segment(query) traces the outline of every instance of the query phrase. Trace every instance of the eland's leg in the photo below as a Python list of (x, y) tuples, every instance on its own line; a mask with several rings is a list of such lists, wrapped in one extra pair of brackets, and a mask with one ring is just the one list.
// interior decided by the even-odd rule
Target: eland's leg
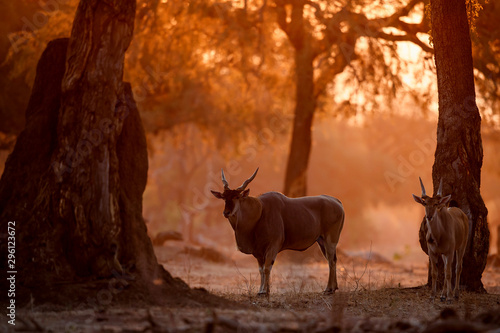
[(259, 295), (265, 295), (265, 284), (264, 265), (264, 260), (258, 259), (259, 269), (260, 276), (261, 280), (260, 288), (258, 294)]
[(438, 256), (433, 253), (432, 254), (429, 250), (429, 255), (431, 268), (432, 288), (430, 300), (434, 301), (437, 291), (437, 283), (438, 271), (437, 266)]
[(463, 248), (456, 251), (456, 275), (454, 293), (454, 297), (459, 300), (460, 279), (461, 273), (462, 272), (463, 258), (465, 251), (465, 245)]
[(452, 294), (451, 289), (451, 284), (452, 266), (454, 255), (454, 250), (451, 255), (448, 256), (442, 255), (442, 257), (444, 265), (444, 276), (445, 274), (444, 281), (443, 290), (441, 294), (441, 301), (449, 300), (447, 301), (451, 303), (451, 298)]
[(325, 294), (330, 294), (335, 292), (338, 288), (337, 278), (336, 273), (336, 269), (337, 257), (336, 253), (337, 243), (333, 242), (326, 241), (324, 244), (326, 254), (326, 258), (328, 262), (329, 266), (329, 277), (326, 289), (324, 291)]
[(325, 258), (326, 260), (327, 258), (327, 256), (325, 248), (325, 244), (324, 239), (320, 236), (316, 241), (318, 244), (322, 253)]
[(317, 240), (329, 264), (329, 277), (327, 286), (324, 292), (326, 294), (334, 293), (338, 288), (336, 272), (337, 256), (336, 252), (337, 246), (344, 222), (345, 216), (342, 206), (338, 201), (339, 206), (331, 211), (333, 219), (325, 224), (331, 226), (325, 235), (320, 236)]
[(265, 260), (262, 266), (259, 262), (259, 268), (261, 276), (261, 286), (258, 295), (260, 296), (265, 295), (265, 296), (269, 295), (270, 291), (270, 276), (272, 268), (274, 264), (277, 253), (277, 251), (271, 251), (266, 254), (266, 256)]

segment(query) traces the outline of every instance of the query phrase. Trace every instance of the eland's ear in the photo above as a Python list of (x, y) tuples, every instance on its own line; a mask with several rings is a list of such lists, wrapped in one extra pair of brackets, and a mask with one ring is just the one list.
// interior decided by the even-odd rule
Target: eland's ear
[(247, 189), (240, 193), (239, 198), (244, 198), (248, 196), (250, 191), (250, 189)]
[(451, 199), (451, 195), (452, 194), (448, 195), (440, 199), (439, 204), (442, 205), (447, 205)]
[(222, 193), (215, 191), (211, 190), (211, 192), (215, 197), (219, 199), (223, 199)]
[(417, 195), (412, 194), (413, 197), (416, 202), (425, 206), (425, 202), (424, 201), (421, 197), (415, 196)]

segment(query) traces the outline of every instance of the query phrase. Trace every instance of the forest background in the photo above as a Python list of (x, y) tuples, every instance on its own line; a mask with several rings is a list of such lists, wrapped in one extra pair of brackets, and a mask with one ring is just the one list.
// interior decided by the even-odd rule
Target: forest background
[[(272, 190), (287, 191), (285, 181), (294, 121), (297, 47), (279, 19), (280, 9), (292, 10), (280, 1), (138, 1), (134, 37), (125, 59), (125, 80), (131, 82), (147, 135), (149, 154), (148, 184), (144, 196), (144, 215), (151, 238), (163, 231), (178, 230), (188, 242), (213, 247), (228, 253), (235, 252), (232, 231), (221, 215), (221, 203), (213, 198), (208, 190), (221, 188), (220, 169), (224, 168), (230, 184), (236, 187), (259, 166), (261, 171), (250, 187), (254, 195)], [(347, 1), (359, 16), (341, 17), (342, 2), (316, 1), (317, 9), (304, 12), (302, 25), (320, 51), (312, 60), (315, 104), (310, 157), (306, 166), (307, 195), (329, 194), (341, 199), (345, 206), (347, 219), (341, 242), (341, 248), (359, 251), (375, 250), (390, 259), (425, 262), (425, 255), (420, 249), (417, 236), (423, 210), (412, 201), (411, 193), (419, 194), (418, 175), (430, 186), (436, 140), (437, 94), (434, 63), (429, 45), (429, 28), (424, 1), (389, 1)], [(78, 0), (25, 1), (3, 2), (5, 19), (0, 22), (0, 78), (3, 89), (0, 95), (0, 173), (17, 136), (24, 127), (24, 115), (35, 74), (36, 64), (49, 40), (60, 37), (68, 37)], [(478, 105), (483, 119), (484, 164), (482, 171), (482, 194), (487, 207), (491, 234), (490, 253), (498, 252), (496, 227), (500, 224), (500, 146), (498, 92), (499, 66), (500, 8), (493, 2), (468, 1), (471, 13), (478, 13), (472, 35)], [(340, 31), (334, 31), (323, 22), (338, 17)], [(398, 13), (397, 25), (389, 20)]]

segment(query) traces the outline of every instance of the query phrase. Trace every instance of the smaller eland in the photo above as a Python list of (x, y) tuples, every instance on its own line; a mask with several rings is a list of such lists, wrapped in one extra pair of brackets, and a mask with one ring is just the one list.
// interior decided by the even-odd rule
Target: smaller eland
[(296, 198), (289, 198), (279, 192), (267, 192), (257, 197), (249, 196), (248, 184), (253, 180), (258, 172), (258, 167), (253, 175), (249, 178), (239, 187), (231, 190), (222, 169), (222, 182), (224, 186), (224, 192), (211, 191), (214, 196), (225, 201), (223, 214), (229, 221), (235, 233), (236, 244), (241, 252), (253, 255), (258, 262), (261, 280), (259, 295), (269, 295), (270, 289), (270, 273), (278, 253), (284, 250), (293, 250), (304, 251), (316, 242), (319, 246), (329, 265), (329, 279), (324, 293), (334, 293), (338, 287), (336, 275), (336, 265), (337, 259), (336, 250), (345, 216), (342, 204), (338, 199), (325, 195)]
[(459, 287), (460, 277), (462, 270), (462, 263), (468, 239), (469, 224), (467, 215), (460, 209), (456, 207), (448, 207), (452, 195), (442, 196), (442, 178), (437, 193), (432, 197), (427, 196), (424, 186), (420, 177), (419, 177), (422, 193), (421, 197), (413, 195), (414, 200), (425, 207), (425, 217), (427, 228), (426, 241), (431, 265), (432, 291), (431, 300), (434, 300), (437, 291), (436, 285), (438, 273), (437, 264), (439, 256), (441, 256), (444, 264), (444, 271), (445, 275), (442, 292), (440, 297), (442, 301), (448, 300), (450, 303), (452, 294), (451, 287), (452, 264), (455, 256), (456, 258), (454, 296), (457, 300), (459, 297)]

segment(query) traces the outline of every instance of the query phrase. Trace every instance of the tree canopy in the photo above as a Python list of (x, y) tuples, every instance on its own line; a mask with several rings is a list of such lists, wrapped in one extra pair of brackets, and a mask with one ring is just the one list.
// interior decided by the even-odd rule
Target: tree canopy
[[(134, 36), (125, 58), (124, 79), (130, 82), (148, 135), (159, 137), (167, 133), (176, 149), (196, 146), (197, 157), (183, 162), (183, 172), (195, 172), (198, 162), (206, 152), (206, 146), (216, 149), (227, 160), (235, 156), (244, 156), (248, 161), (271, 143), (286, 151), (282, 142), (291, 135), (295, 103), (295, 81), (294, 46), (289, 37), (294, 5), (303, 4), (301, 27), (310, 34), (316, 54), (313, 63), (314, 93), (316, 114), (347, 118), (357, 121), (367, 114), (409, 112), (419, 106), (424, 113), (437, 101), (437, 95), (429, 77), (433, 75), (432, 49), (429, 45), (429, 18), (425, 13), (425, 1), (306, 1), (265, 0), (255, 1), (152, 1), (138, 0)], [(15, 136), (23, 128), (25, 103), (34, 78), (36, 63), (48, 41), (54, 38), (68, 36), (78, 1), (71, 0), (54, 7), (42, 7), (29, 1), (20, 1), (8, 5), (13, 20), (0, 23), (5, 33), (2, 54), (1, 78), (6, 88), (0, 96), (0, 139), (5, 147), (12, 147)], [(484, 8), (475, 21), (476, 33), (472, 34), (476, 84), (479, 90), (478, 101), (484, 122), (498, 122), (497, 106), (499, 63), (498, 43), (500, 32), (495, 24), (500, 16), (500, 9), (492, 2), (478, 1)], [(150, 153), (154, 154), (155, 145), (149, 144)]]
[[(415, 95), (420, 103), (426, 104), (428, 92), (411, 87), (403, 76), (408, 59), (401, 51), (402, 42), (411, 42), (424, 50), (412, 66), (415, 73), (430, 69), (429, 58), (432, 51), (428, 44), (427, 33), (430, 29), (424, 10), (424, 2), (396, 0), (388, 2), (344, 1), (215, 1), (140, 1), (137, 6), (135, 37), (126, 58), (125, 76), (132, 84), (147, 130), (154, 132), (187, 122), (194, 122), (203, 128), (218, 129), (217, 144), (232, 142), (245, 136), (246, 129), (252, 130), (264, 126), (273, 114), (290, 115), (293, 109), (293, 42), (286, 27), (291, 25), (293, 4), (304, 4), (304, 19), (300, 25), (314, 37), (315, 96), (319, 98), (318, 109), (344, 115), (346, 102), (355, 111), (372, 111), (390, 108), (390, 100), (400, 96), (397, 91)], [(47, 43), (54, 38), (68, 36), (77, 4), (77, 0), (70, 0), (56, 6), (40, 6), (28, 1), (20, 1), (8, 6), (13, 19), (2, 22), (3, 37), (2, 48), (2, 79), (9, 82), (0, 99), (3, 133), (20, 133), (26, 98), (17, 99), (12, 96), (26, 96), (33, 82), (35, 65)], [(498, 46), (500, 31), (494, 24), (500, 16), (500, 10), (493, 2), (481, 3), (484, 7), (476, 20), (473, 47), (476, 80), (484, 100), (492, 104), (498, 94), (499, 65)], [(358, 87), (339, 95), (338, 87), (348, 83)], [(420, 52), (418, 48), (411, 48), (410, 53)]]

